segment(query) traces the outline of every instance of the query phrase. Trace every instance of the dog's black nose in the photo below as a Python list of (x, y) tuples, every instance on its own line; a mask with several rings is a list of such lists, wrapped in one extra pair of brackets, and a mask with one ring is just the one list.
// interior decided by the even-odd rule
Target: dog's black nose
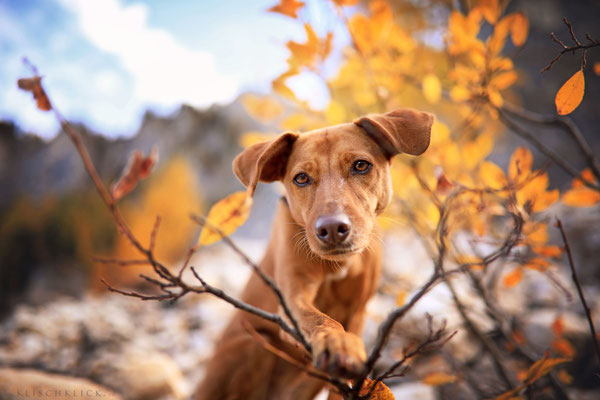
[(318, 217), (315, 224), (315, 229), (317, 237), (324, 243), (330, 245), (336, 245), (342, 243), (349, 235), (351, 228), (351, 223), (348, 217), (344, 214), (336, 214), (334, 215), (329, 215)]

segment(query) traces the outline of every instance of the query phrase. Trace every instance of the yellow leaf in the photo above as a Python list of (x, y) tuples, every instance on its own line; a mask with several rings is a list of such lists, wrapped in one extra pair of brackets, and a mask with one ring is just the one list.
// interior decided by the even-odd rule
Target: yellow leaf
[(303, 127), (307, 120), (307, 115), (300, 113), (293, 113), (286, 118), (281, 124), (281, 127), (286, 131), (298, 131)]
[(402, 290), (400, 290), (396, 295), (396, 305), (399, 307), (403, 306), (406, 302), (406, 301), (408, 294), (406, 291)]
[(441, 97), (442, 89), (440, 82), (437, 76), (429, 72), (424, 78), (422, 83), (422, 87), (423, 93), (425, 97), (430, 103), (434, 104), (438, 103)]
[(462, 148), (462, 153), (463, 157), (462, 161), (467, 168), (472, 169), (489, 155), (493, 147), (494, 141), (492, 132), (481, 133), (474, 141), (467, 142)]
[(297, 74), (299, 72), (295, 69), (291, 69), (278, 77), (272, 81), (272, 87), (275, 92), (284, 97), (290, 100), (296, 101), (296, 97), (294, 93), (285, 83), (286, 79)]
[(529, 26), (529, 22), (526, 16), (522, 12), (518, 12), (513, 15), (512, 23), (510, 29), (511, 38), (515, 46), (522, 46), (525, 42), (527, 38), (528, 34)]
[(584, 96), (585, 84), (583, 70), (580, 69), (568, 80), (562, 86), (557, 93), (555, 100), (556, 107), (558, 115), (565, 115), (569, 114), (578, 107)]
[(261, 132), (254, 131), (250, 131), (243, 134), (240, 138), (239, 142), (241, 146), (245, 148), (249, 147), (254, 144), (266, 141), (272, 140), (275, 136), (274, 134), (268, 134)]
[(434, 372), (428, 374), (422, 379), (422, 383), (431, 386), (439, 386), (455, 382), (457, 378), (455, 375), (442, 372)]
[(231, 234), (246, 221), (249, 215), (252, 203), (252, 198), (248, 196), (247, 191), (238, 191), (222, 199), (211, 208), (206, 219), (207, 224), (203, 229), (199, 241), (199, 245), (208, 245), (220, 240), (222, 237), (220, 233), (210, 227), (218, 228), (223, 235), (227, 236)]
[[(382, 382), (378, 382), (371, 396), (368, 400), (393, 400), (395, 399), (393, 394), (387, 386)], [(366, 396), (370, 391), (375, 381), (369, 378), (366, 378), (361, 389), (360, 388), (359, 396)]]
[(290, 17), (295, 19), (297, 16), (298, 9), (304, 6), (304, 2), (302, 2), (295, 0), (281, 0), (280, 3), (268, 9), (267, 11), (279, 13)]
[(490, 86), (491, 86), (498, 90), (503, 90), (511, 86), (518, 78), (518, 74), (514, 71), (505, 72), (495, 75), (490, 81)]
[(523, 272), (521, 267), (517, 267), (512, 271), (503, 277), (503, 283), (507, 288), (512, 288), (519, 284), (522, 281), (523, 277)]
[(498, 91), (490, 89), (489, 87), (488, 92), (488, 97), (491, 103), (495, 106), (499, 108), (501, 108), (503, 104), (503, 99), (501, 95)]
[(596, 205), (600, 200), (600, 192), (586, 187), (580, 187), (576, 188), (573, 188), (564, 193), (562, 197), (562, 202), (567, 205), (575, 207), (588, 207)]
[(461, 85), (455, 85), (450, 91), (450, 96), (454, 101), (459, 102), (467, 100), (471, 97), (471, 94), (469, 90), (465, 87)]
[(283, 107), (281, 104), (271, 97), (261, 97), (247, 94), (243, 96), (241, 102), (251, 116), (256, 119), (262, 122), (269, 122), (283, 113)]
[(548, 241), (547, 223), (540, 223), (526, 222), (523, 230), (527, 237), (529, 241), (534, 243), (543, 244)]
[(518, 147), (513, 153), (510, 160), (508, 170), (509, 175), (509, 179), (514, 182), (519, 182), (523, 178), (527, 176), (531, 171), (533, 163), (533, 158), (532, 154), (528, 149), (523, 147)]
[(336, 101), (332, 100), (325, 111), (325, 117), (328, 123), (332, 125), (339, 124), (346, 121), (347, 119), (346, 115), (346, 111), (342, 104)]
[(497, 165), (490, 161), (484, 161), (480, 167), (480, 176), (485, 185), (493, 189), (500, 189), (504, 188), (507, 184), (507, 180), (505, 175), (501, 168), (497, 166)]
[(498, 0), (480, 0), (478, 5), (482, 12), (483, 16), (490, 24), (494, 24), (498, 19), (500, 15), (501, 11), (500, 6), (499, 8)]

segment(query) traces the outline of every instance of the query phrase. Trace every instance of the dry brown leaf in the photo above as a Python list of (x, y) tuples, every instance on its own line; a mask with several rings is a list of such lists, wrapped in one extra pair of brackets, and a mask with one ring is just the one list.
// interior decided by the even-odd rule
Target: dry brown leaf
[(22, 78), (17, 81), (17, 86), (21, 89), (32, 93), (35, 100), (39, 109), (45, 111), (49, 111), (53, 108), (41, 84), (42, 77), (38, 76), (35, 76), (30, 78)]
[(116, 202), (135, 188), (140, 180), (146, 178), (150, 173), (153, 167), (156, 163), (158, 159), (158, 150), (155, 146), (150, 152), (150, 154), (146, 157), (138, 150), (134, 151), (127, 164), (122, 175), (112, 187), (112, 197)]
[[(394, 396), (388, 387), (382, 382), (378, 382), (372, 394), (369, 398), (369, 400), (395, 400)], [(360, 396), (366, 396), (369, 392), (375, 381), (367, 377), (359, 393)]]
[(585, 81), (582, 68), (571, 77), (571, 78), (566, 81), (556, 94), (555, 101), (556, 108), (559, 115), (565, 115), (569, 114), (576, 109), (583, 99), (585, 88)]
[[(199, 245), (209, 245), (222, 239), (222, 235), (227, 236), (231, 234), (246, 221), (249, 215), (253, 199), (249, 196), (247, 191), (238, 191), (218, 201), (210, 210), (206, 219), (206, 225), (203, 229), (198, 242)], [(220, 231), (210, 228), (212, 227), (216, 228)]]

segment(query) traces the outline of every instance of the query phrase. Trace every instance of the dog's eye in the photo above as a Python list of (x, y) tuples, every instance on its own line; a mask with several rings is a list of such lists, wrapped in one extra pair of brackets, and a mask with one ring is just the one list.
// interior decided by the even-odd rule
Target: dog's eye
[(303, 173), (298, 173), (293, 179), (294, 183), (299, 186), (304, 186), (308, 184), (310, 180), (307, 174)]
[(372, 164), (364, 160), (358, 160), (356, 161), (355, 161), (352, 167), (352, 171), (356, 173), (363, 174), (367, 173), (370, 169), (372, 165)]

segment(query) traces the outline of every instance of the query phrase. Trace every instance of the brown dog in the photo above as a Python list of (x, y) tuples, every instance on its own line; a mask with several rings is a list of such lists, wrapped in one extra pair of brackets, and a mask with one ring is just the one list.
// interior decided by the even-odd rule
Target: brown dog
[[(252, 194), (258, 182), (283, 181), (286, 195), (279, 203), (270, 240), (260, 267), (276, 281), (313, 350), (312, 359), (316, 367), (336, 376), (349, 377), (359, 374), (364, 367), (366, 352), (360, 336), (364, 320), (366, 303), (375, 291), (380, 271), (380, 244), (375, 227), (375, 219), (389, 203), (392, 195), (389, 169), (391, 157), (401, 152), (418, 156), (428, 148), (433, 115), (405, 108), (388, 113), (372, 115), (347, 123), (302, 134), (286, 133), (272, 141), (253, 145), (240, 154), (233, 163), (234, 172)], [(269, 352), (248, 332), (247, 323), (274, 345), (305, 364), (312, 358), (293, 346), (277, 325), (246, 313), (237, 311), (216, 346), (213, 357), (208, 363), (206, 377), (197, 390), (196, 398), (209, 400), (234, 399), (246, 400), (261, 399), (311, 399), (323, 388), (323, 382), (309, 376), (296, 367)], [(281, 312), (276, 296), (254, 273), (241, 296), (244, 301), (270, 312)]]

